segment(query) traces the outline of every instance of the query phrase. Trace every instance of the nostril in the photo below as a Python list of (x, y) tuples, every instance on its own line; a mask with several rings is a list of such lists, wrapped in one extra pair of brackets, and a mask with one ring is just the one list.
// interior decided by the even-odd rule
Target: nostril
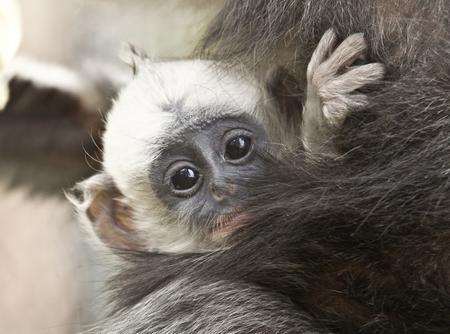
[(213, 181), (210, 185), (210, 190), (211, 194), (216, 201), (222, 201), (224, 198), (225, 197), (219, 186), (215, 183)]
[(234, 192), (233, 189), (230, 185), (214, 182), (213, 181), (210, 185), (210, 191), (214, 199), (218, 201), (222, 201), (226, 198), (231, 196)]

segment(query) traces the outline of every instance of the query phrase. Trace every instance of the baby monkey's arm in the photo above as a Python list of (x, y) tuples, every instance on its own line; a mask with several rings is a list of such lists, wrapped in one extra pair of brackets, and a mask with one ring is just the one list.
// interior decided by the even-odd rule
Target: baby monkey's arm
[(322, 37), (310, 60), (307, 70), (307, 94), (302, 119), (302, 140), (305, 147), (308, 151), (333, 156), (337, 154), (333, 136), (342, 124), (349, 112), (364, 108), (368, 103), (367, 96), (355, 91), (363, 86), (377, 81), (384, 76), (384, 66), (380, 63), (372, 63), (360, 66), (350, 67), (356, 59), (364, 58), (367, 47), (363, 34), (354, 34), (345, 39), (339, 46), (335, 48), (337, 37), (334, 31), (329, 29)]

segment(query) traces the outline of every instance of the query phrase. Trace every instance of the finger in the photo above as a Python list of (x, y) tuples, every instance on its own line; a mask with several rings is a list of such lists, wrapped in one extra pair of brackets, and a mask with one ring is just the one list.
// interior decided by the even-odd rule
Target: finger
[(323, 113), (324, 117), (326, 120), (327, 124), (334, 126), (340, 126), (343, 122), (349, 112), (349, 109), (347, 103), (341, 100), (336, 100), (331, 103), (324, 105), (323, 109)]
[(345, 102), (347, 105), (349, 110), (353, 111), (357, 111), (362, 109), (366, 107), (369, 103), (369, 100), (367, 95), (361, 94), (355, 94), (353, 95), (348, 95)]
[(326, 95), (330, 95), (331, 93), (338, 94), (347, 94), (368, 84), (374, 83), (379, 80), (383, 77), (385, 72), (385, 68), (383, 64), (379, 63), (372, 63), (366, 65), (358, 66), (328, 82), (321, 89)]
[(322, 63), (323, 63), (334, 47), (336, 42), (337, 37), (335, 32), (331, 29), (328, 29), (324, 34), (320, 40), (312, 56), (307, 68), (307, 78), (310, 82), (314, 73), (320, 65)]
[(337, 98), (327, 103), (323, 107), (323, 114), (329, 125), (340, 126), (350, 112), (358, 111), (364, 108), (368, 105), (368, 97), (363, 94), (357, 94), (353, 95), (342, 96), (341, 98)]
[(362, 33), (358, 33), (350, 36), (343, 41), (331, 55), (322, 65), (331, 73), (336, 73), (339, 69), (343, 67), (348, 66), (356, 59), (360, 57), (364, 56), (367, 46), (366, 42)]

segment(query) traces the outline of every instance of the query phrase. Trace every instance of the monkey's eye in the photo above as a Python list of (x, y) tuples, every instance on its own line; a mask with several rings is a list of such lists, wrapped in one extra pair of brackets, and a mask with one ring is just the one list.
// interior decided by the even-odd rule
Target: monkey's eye
[(227, 141), (225, 148), (225, 157), (227, 160), (236, 161), (246, 157), (249, 153), (252, 146), (252, 140), (249, 136), (245, 135), (239, 135), (234, 137), (233, 137)]
[(193, 189), (198, 183), (200, 179), (200, 175), (199, 171), (195, 168), (191, 166), (183, 166), (178, 168), (172, 172), (172, 176), (170, 178), (170, 182), (172, 186), (175, 191), (182, 192)]

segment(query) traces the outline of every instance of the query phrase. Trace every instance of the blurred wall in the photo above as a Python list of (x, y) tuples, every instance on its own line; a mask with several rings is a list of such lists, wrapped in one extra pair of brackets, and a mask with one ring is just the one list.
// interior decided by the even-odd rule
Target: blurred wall
[(21, 334), (41, 333), (52, 334), (75, 333), (83, 322), (89, 322), (89, 315), (84, 313), (87, 309), (88, 292), (84, 283), (88, 282), (88, 270), (76, 225), (70, 222), (71, 211), (61, 198), (36, 196), (31, 198), (25, 189), (8, 190), (0, 187), (0, 265), (1, 269), (0, 280), (0, 333)]
[(152, 54), (161, 57), (182, 57), (188, 55), (192, 50), (199, 36), (212, 16), (216, 13), (223, 0), (66, 0), (20, 0), (23, 9), (24, 25), (24, 36), (21, 53), (31, 55), (44, 60), (73, 64), (88, 56), (94, 56), (101, 57), (109, 61), (116, 56), (121, 44), (127, 42), (134, 44)]

